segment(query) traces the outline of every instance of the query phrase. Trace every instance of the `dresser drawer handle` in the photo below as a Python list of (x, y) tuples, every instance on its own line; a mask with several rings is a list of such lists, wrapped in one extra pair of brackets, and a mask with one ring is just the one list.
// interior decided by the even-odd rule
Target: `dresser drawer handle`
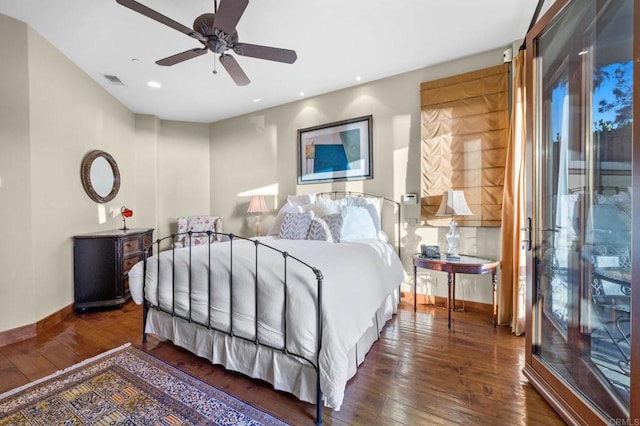
[(125, 241), (124, 246), (123, 244), (124, 253), (128, 253), (132, 252), (137, 251), (140, 249), (140, 241), (138, 240), (132, 240), (130, 241)]
[(127, 273), (135, 264), (142, 260), (140, 256), (124, 260), (123, 265), (123, 273)]

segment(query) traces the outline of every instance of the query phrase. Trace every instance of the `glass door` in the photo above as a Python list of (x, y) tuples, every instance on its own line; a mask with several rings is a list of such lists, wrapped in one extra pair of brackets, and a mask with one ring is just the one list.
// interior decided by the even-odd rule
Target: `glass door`
[(533, 354), (549, 371), (583, 400), (588, 401), (602, 417), (609, 419), (629, 419), (631, 360), (632, 227), (633, 219), (632, 199), (633, 49), (634, 0), (580, 0), (570, 2), (550, 25), (535, 39), (533, 66), (534, 95), (532, 215), (534, 219), (533, 282)]

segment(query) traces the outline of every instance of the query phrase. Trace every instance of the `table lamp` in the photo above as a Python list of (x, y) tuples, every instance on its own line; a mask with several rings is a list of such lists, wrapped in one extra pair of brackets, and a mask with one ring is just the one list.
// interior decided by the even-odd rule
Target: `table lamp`
[(464, 195), (464, 191), (458, 190), (451, 190), (443, 192), (441, 203), (435, 216), (451, 216), (451, 221), (449, 224), (449, 231), (446, 236), (448, 246), (448, 250), (446, 254), (447, 260), (459, 260), (460, 258), (458, 251), (459, 235), (456, 228), (455, 216), (462, 216), (473, 215), (466, 202)]
[(127, 228), (126, 223), (126, 218), (128, 218), (132, 217), (133, 213), (133, 211), (124, 206), (122, 206), (121, 211), (121, 215), (123, 222), (123, 228), (120, 228), (124, 231), (128, 230), (130, 228)]
[(258, 213), (255, 217), (255, 236), (260, 236), (260, 228), (259, 213), (264, 213), (268, 211), (265, 200), (263, 195), (256, 195), (251, 197), (249, 205), (247, 212), (250, 213)]

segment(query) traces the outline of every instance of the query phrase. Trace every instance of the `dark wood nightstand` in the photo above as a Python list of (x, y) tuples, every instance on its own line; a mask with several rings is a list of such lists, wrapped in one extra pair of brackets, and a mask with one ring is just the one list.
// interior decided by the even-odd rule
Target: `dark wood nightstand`
[(497, 269), (499, 265), (499, 261), (468, 256), (461, 256), (459, 260), (447, 260), (445, 256), (438, 258), (426, 258), (419, 255), (413, 255), (414, 291), (414, 311), (417, 311), (417, 267), (437, 271), (447, 272), (448, 276), (448, 294), (447, 298), (448, 320), (448, 327), (451, 328), (451, 311), (455, 302), (455, 273), (478, 274), (492, 274), (493, 297), (492, 303), (493, 311), (493, 323), (495, 328), (497, 314), (496, 301)]
[(153, 229), (144, 228), (103, 231), (95, 233), (74, 236), (74, 305), (75, 311), (101, 307), (121, 307), (130, 297), (128, 282), (128, 271), (138, 262), (142, 260), (145, 247), (148, 247), (147, 252), (148, 257), (152, 255)]

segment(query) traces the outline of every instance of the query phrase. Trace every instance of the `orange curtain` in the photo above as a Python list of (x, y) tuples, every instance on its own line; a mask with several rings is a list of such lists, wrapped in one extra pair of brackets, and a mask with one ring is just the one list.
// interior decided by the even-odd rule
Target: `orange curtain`
[(511, 115), (507, 148), (503, 198), (502, 203), (502, 230), (501, 277), (498, 290), (498, 324), (510, 324), (512, 330), (517, 336), (525, 332), (526, 255), (521, 243), (521, 230), (525, 225), (525, 145), (526, 141), (525, 124), (526, 107), (525, 102), (525, 51), (521, 50), (514, 60), (514, 71)]
[(508, 93), (509, 63), (454, 76), (421, 83), (421, 116), (422, 217), (425, 223), (434, 226), (446, 226), (450, 219), (435, 217), (443, 192), (447, 190), (464, 190), (466, 200), (474, 216), (462, 216), (456, 219), (461, 226), (500, 226), (504, 175), (508, 134)]

